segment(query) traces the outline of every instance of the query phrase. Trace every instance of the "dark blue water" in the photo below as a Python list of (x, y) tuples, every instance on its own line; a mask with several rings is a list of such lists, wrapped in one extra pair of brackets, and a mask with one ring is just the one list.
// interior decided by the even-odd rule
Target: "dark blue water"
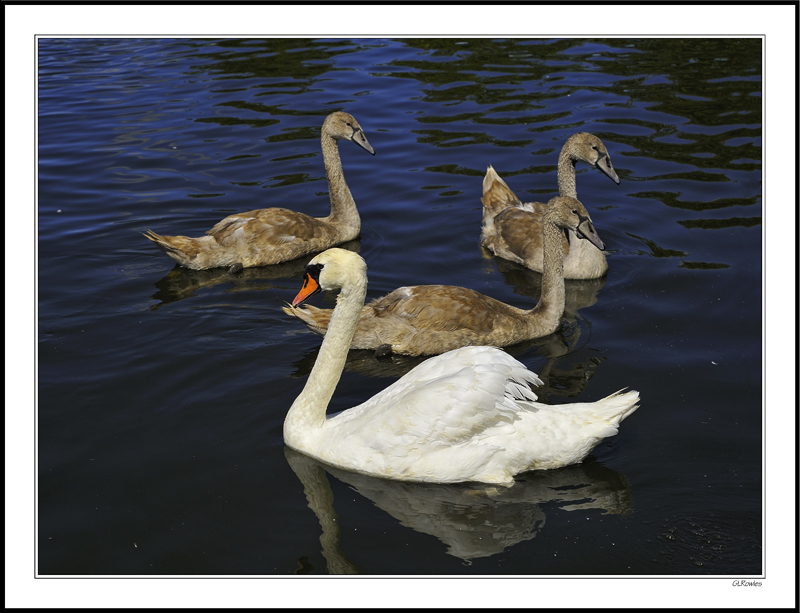
[[(375, 575), (757, 575), (762, 573), (762, 90), (761, 39), (519, 40), (231, 40), (39, 39), (38, 44), (38, 244), (37, 571), (39, 575), (274, 575), (352, 573)], [(538, 299), (540, 276), (480, 250), (481, 180), (490, 163), (524, 200), (545, 200), (556, 194), (556, 162), (561, 145), (573, 132), (590, 131), (604, 140), (622, 182), (618, 187), (597, 171), (578, 166), (578, 191), (609, 251), (609, 275), (594, 282), (568, 282), (571, 307), (558, 334), (507, 349), (546, 381), (540, 397), (550, 403), (593, 401), (626, 386), (641, 392), (641, 407), (580, 466), (524, 475), (511, 490), (394, 483), (327, 469), (284, 448), (281, 422), (312, 367), (321, 340), (280, 310), (300, 289), (303, 261), (238, 273), (181, 270), (140, 234), (144, 231), (198, 236), (230, 213), (277, 205), (324, 217), (330, 207), (318, 137), (323, 118), (336, 109), (357, 117), (377, 153), (373, 158), (347, 142), (340, 145), (345, 175), (362, 217), (362, 237), (348, 245), (368, 261), (371, 298), (406, 284), (461, 284), (526, 309)], [(330, 408), (335, 411), (360, 403), (420, 362), (407, 357), (378, 361), (367, 351), (353, 351)], [(313, 302), (332, 307), (333, 295)]]

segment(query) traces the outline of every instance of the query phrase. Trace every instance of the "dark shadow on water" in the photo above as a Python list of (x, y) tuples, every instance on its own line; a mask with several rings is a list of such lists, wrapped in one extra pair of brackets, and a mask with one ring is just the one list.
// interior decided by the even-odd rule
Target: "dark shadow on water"
[[(585, 392), (588, 383), (605, 360), (604, 356), (599, 355), (571, 363), (570, 358), (576, 351), (577, 342), (581, 335), (581, 324), (575, 320), (574, 325), (563, 325), (559, 331), (548, 336), (520, 343), (503, 348), (507, 353), (530, 364), (532, 355), (544, 359), (544, 363), (533, 368), (544, 384), (533, 390), (541, 402), (550, 403), (552, 397), (572, 398), (580, 396)], [(391, 354), (384, 357), (376, 357), (374, 350), (352, 349), (348, 354), (345, 365), (345, 371), (371, 377), (398, 379), (432, 356), (410, 356)], [(305, 378), (310, 374), (318, 355), (320, 344), (292, 364), (294, 370), (290, 376), (296, 378)]]
[[(498, 270), (502, 275), (506, 284), (510, 286), (516, 294), (533, 299), (530, 308), (537, 303), (541, 295), (542, 274), (505, 259), (494, 256), (487, 250), (481, 246), (483, 256), (496, 264)], [(565, 279), (565, 309), (564, 318), (568, 321), (573, 320), (580, 310), (592, 306), (597, 302), (599, 293), (605, 285), (607, 277), (583, 280), (573, 279)], [(517, 304), (521, 309), (526, 307)]]

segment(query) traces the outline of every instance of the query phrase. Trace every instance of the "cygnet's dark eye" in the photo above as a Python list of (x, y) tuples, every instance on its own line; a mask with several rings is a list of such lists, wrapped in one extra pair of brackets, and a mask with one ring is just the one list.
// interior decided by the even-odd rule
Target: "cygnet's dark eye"
[(598, 151), (598, 147), (596, 145), (592, 145), (592, 149), (596, 151)]
[(578, 215), (578, 211), (574, 209), (572, 211), (573, 214)]

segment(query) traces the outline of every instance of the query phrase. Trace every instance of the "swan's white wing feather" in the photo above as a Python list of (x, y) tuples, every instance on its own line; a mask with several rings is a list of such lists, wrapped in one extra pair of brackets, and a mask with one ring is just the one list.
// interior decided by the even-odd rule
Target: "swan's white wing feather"
[(488, 347), (464, 347), (427, 360), (396, 382), (366, 402), (337, 417), (338, 426), (350, 429), (345, 424), (349, 421), (370, 446), (383, 451), (396, 447), (400, 441), (412, 447), (439, 444), (455, 445), (468, 442), (479, 443), (485, 433), (499, 434), (504, 431), (512, 432), (520, 407), (516, 400), (533, 401), (536, 397), (525, 384), (542, 384), (537, 376), (501, 350)]

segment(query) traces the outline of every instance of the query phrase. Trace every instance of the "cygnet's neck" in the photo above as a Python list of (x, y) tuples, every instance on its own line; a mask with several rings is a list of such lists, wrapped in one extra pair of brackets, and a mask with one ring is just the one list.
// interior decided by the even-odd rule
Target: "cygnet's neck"
[(331, 204), (331, 212), (328, 218), (329, 221), (355, 227), (359, 233), (361, 220), (351, 193), (345, 179), (337, 141), (333, 136), (324, 130), (321, 139), (321, 144)]
[[(579, 238), (572, 229), (567, 229), (569, 250), (566, 256), (570, 266), (579, 268), (590, 267), (602, 270), (605, 265), (605, 257), (603, 253), (588, 241)], [(578, 161), (583, 161), (573, 153), (570, 140), (563, 147), (559, 157), (557, 172), (557, 180), (559, 188), (559, 195), (563, 197), (569, 197), (577, 199), (576, 180), (576, 165)]]
[(559, 227), (549, 220), (546, 212), (543, 221), (543, 265), (542, 288), (540, 299), (534, 308), (530, 312), (529, 324), (533, 330), (531, 334), (535, 336), (543, 336), (556, 331), (560, 325), (565, 306), (564, 259), (561, 240), (561, 233)]
[(557, 179), (559, 190), (559, 195), (563, 197), (571, 197), (577, 199), (576, 182), (576, 172), (575, 168), (578, 158), (574, 156), (571, 150), (571, 143), (568, 141), (562, 149), (559, 158), (557, 168)]

